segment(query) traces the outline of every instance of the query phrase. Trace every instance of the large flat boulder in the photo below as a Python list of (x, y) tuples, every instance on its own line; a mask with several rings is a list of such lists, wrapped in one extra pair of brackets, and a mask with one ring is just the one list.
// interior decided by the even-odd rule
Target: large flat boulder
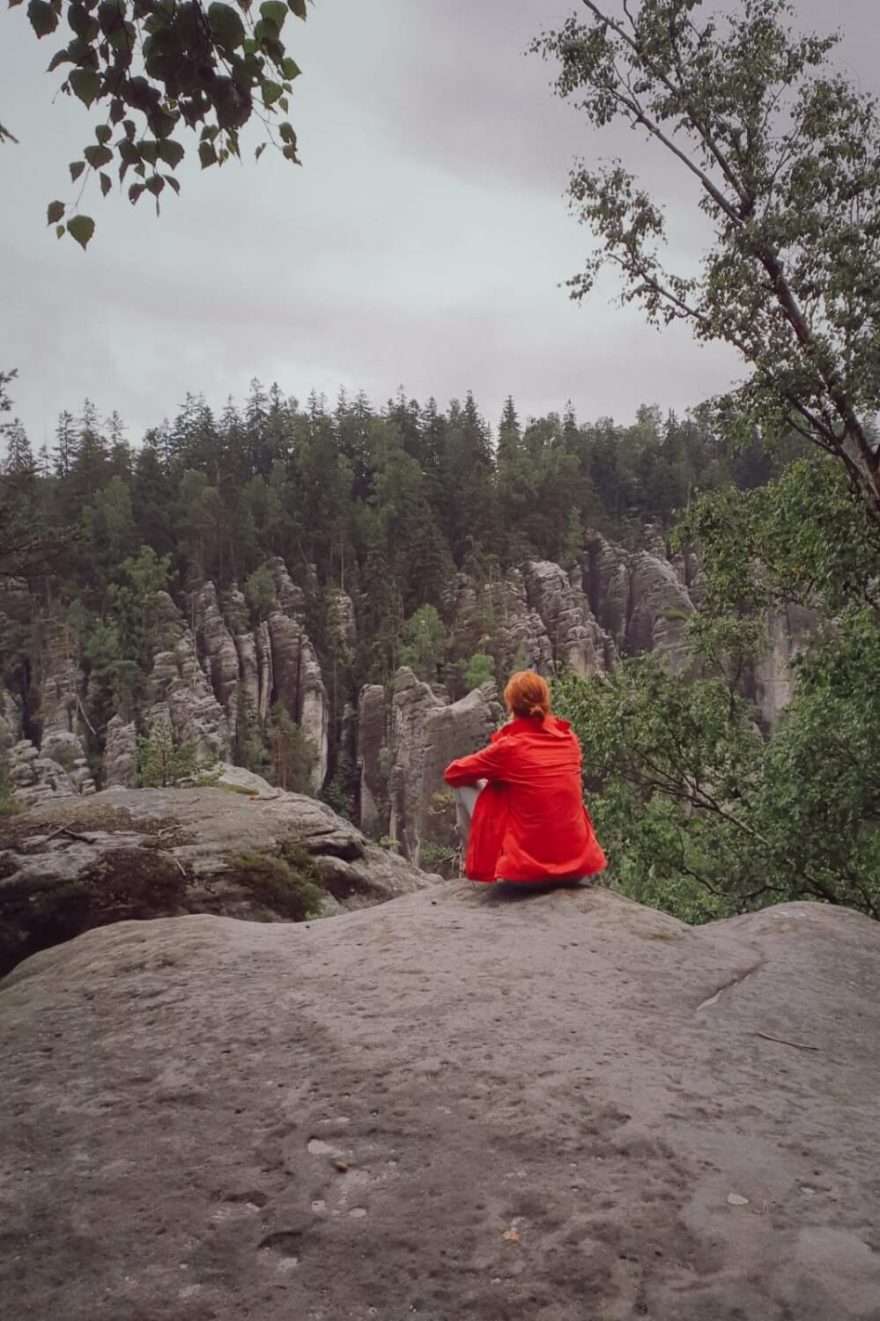
[(62, 796), (0, 821), (0, 976), (22, 958), (91, 928), (127, 918), (145, 919), (202, 912), (261, 921), (289, 920), (311, 914), (330, 915), (397, 897), (438, 880), (367, 840), (357, 828), (315, 798), (279, 790), (240, 767), (225, 766), (217, 786), (161, 789), (112, 789), (84, 798)]
[(880, 1063), (880, 926), (852, 912), (794, 903), (696, 930), (599, 889), (514, 897), (454, 883), (309, 926), (262, 925), (205, 915), (111, 926), (29, 959), (0, 986), (4, 1097), (0, 1144), (3, 1244), (0, 1289), (12, 1316), (70, 1321), (413, 1321), (632, 1321), (876, 1321), (880, 1296), (880, 1194), (875, 1143)]

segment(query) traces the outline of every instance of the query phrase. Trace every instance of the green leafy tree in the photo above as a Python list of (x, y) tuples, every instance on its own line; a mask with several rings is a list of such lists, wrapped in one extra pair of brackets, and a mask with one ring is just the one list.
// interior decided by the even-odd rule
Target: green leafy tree
[[(793, 462), (773, 483), (743, 493), (730, 489), (698, 499), (676, 531), (677, 542), (697, 541), (702, 551), (705, 591), (703, 609), (691, 624), (690, 641), (703, 678), (674, 675), (655, 656), (628, 662), (608, 678), (585, 680), (568, 677), (556, 682), (555, 706), (573, 720), (584, 744), (589, 788), (596, 792), (595, 813), (618, 885), (641, 900), (666, 907), (689, 920), (702, 920), (784, 899), (811, 898), (880, 916), (880, 642), (880, 555), (864, 505), (849, 485), (845, 471), (829, 456)], [(751, 667), (767, 646), (768, 614), (792, 603), (810, 608), (815, 632), (794, 668), (792, 698), (772, 732), (762, 733), (746, 695)]]
[(660, 206), (618, 160), (600, 167), (577, 164), (568, 188), (573, 209), (598, 239), (595, 253), (570, 284), (574, 299), (590, 294), (600, 269), (608, 263), (620, 274), (623, 300), (637, 302), (655, 325), (684, 320), (701, 341), (723, 341), (736, 348), (752, 374), (722, 409), (749, 433), (755, 424), (767, 435), (796, 432), (840, 463), (874, 523), (880, 528), (880, 451), (871, 438), (867, 420), (880, 408), (880, 127), (876, 98), (835, 71), (828, 60), (838, 37), (798, 36), (787, 25), (790, 7), (784, 0), (749, 0), (705, 13), (699, 0), (645, 0), (626, 6), (620, 18), (592, 0), (584, 0), (585, 22), (574, 16), (535, 42), (535, 49), (558, 64), (557, 92), (575, 102), (596, 129), (621, 121), (648, 139), (678, 171), (682, 185), (710, 223), (713, 237), (698, 275), (670, 270), (661, 258), (666, 226)]
[(248, 577), (244, 586), (244, 593), (247, 601), (256, 619), (260, 620), (265, 619), (275, 606), (275, 590), (271, 572), (267, 565), (263, 564), (257, 567)]
[(495, 665), (493, 657), (487, 653), (477, 652), (472, 655), (465, 668), (463, 679), (466, 690), (470, 691), (493, 679)]
[(423, 605), (403, 625), (397, 663), (410, 666), (420, 679), (435, 681), (445, 656), (446, 631), (437, 609), (432, 605)]
[(272, 754), (259, 718), (252, 703), (241, 688), (238, 698), (234, 749), (234, 762), (257, 774), (265, 776), (272, 766)]
[(12, 813), (15, 809), (12, 783), (9, 775), (8, 754), (6, 746), (0, 743), (0, 819)]
[[(44, 486), (40, 483), (30, 444), (22, 426), (17, 420), (0, 423), (0, 439), (5, 440), (7, 448), (6, 460), (0, 465), (0, 581), (22, 578), (29, 580), (45, 575), (70, 548), (72, 533), (55, 525), (43, 496)], [(0, 417), (11, 410), (10, 385), (17, 376), (17, 371), (0, 372)]]
[(151, 545), (141, 545), (137, 555), (123, 561), (120, 567), (138, 593), (145, 600), (166, 589), (168, 585), (170, 562), (170, 555), (158, 555)]
[(167, 719), (157, 719), (146, 736), (139, 737), (137, 743), (137, 781), (140, 787), (167, 787), (176, 785), (182, 780), (190, 777), (197, 771), (198, 759), (196, 746), (189, 741), (179, 740)]
[(294, 721), (285, 707), (279, 702), (274, 705), (270, 713), (268, 737), (271, 754), (271, 766), (273, 783), (278, 787), (296, 793), (309, 794), (312, 790), (312, 778), (316, 761), (316, 751), (311, 741)]
[[(83, 188), (95, 174), (103, 196), (113, 189), (112, 169), (123, 185), (129, 170), (128, 198), (134, 204), (145, 194), (158, 201), (167, 186), (179, 193), (176, 171), (187, 152), (182, 139), (192, 133), (202, 169), (241, 157), (240, 131), (255, 116), (262, 121), (269, 141), (289, 160), (298, 163), (296, 133), (287, 118), (292, 82), (301, 72), (288, 51), (283, 30), (288, 11), (304, 21), (307, 0), (264, 0), (255, 11), (249, 0), (205, 5), (193, 0), (28, 0), (27, 17), (38, 39), (53, 35), (65, 19), (69, 30), (49, 61), (49, 70), (66, 69), (61, 90), (96, 111), (94, 140), (69, 167), (72, 185), (83, 180), (72, 202), (52, 201), (46, 215), (60, 237), (67, 233), (85, 249), (95, 230), (94, 219), (78, 210)], [(0, 125), (0, 141), (17, 139)], [(258, 159), (267, 141), (255, 148)]]
[[(560, 63), (557, 91), (576, 100), (596, 128), (621, 120), (644, 134), (681, 169), (713, 232), (699, 275), (668, 270), (661, 257), (665, 223), (659, 207), (621, 163), (574, 168), (570, 189), (572, 204), (600, 241), (594, 256), (571, 284), (574, 298), (587, 296), (603, 263), (620, 272), (624, 301), (637, 301), (655, 324), (683, 319), (700, 339), (725, 341), (736, 348), (751, 372), (743, 387), (705, 411), (728, 447), (728, 470), (746, 490), (726, 489), (693, 499), (691, 477), (705, 487), (706, 470), (690, 435), (641, 415), (624, 451), (606, 446), (594, 474), (607, 506), (613, 492), (644, 517), (662, 474), (658, 439), (687, 483), (687, 509), (677, 540), (699, 546), (705, 577), (705, 603), (689, 632), (703, 677), (695, 683), (670, 673), (653, 658), (628, 664), (606, 681), (562, 680), (558, 704), (573, 717), (587, 748), (596, 813), (619, 885), (690, 918), (704, 918), (794, 896), (850, 905), (880, 917), (877, 766), (880, 762), (880, 450), (870, 424), (880, 405), (880, 313), (880, 128), (877, 101), (833, 70), (828, 59), (836, 39), (793, 34), (784, 0), (744, 0), (721, 15), (692, 0), (641, 0), (616, 17), (592, 0), (583, 0), (589, 15), (539, 39), (535, 49)], [(766, 640), (767, 615), (795, 603), (812, 611), (814, 634), (795, 667), (792, 698), (774, 730), (762, 734), (743, 695)], [(792, 436), (813, 452), (780, 468), (778, 458), (793, 459)]]

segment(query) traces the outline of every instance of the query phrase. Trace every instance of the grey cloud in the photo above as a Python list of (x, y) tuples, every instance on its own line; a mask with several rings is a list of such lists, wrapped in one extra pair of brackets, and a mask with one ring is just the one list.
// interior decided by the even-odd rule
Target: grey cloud
[[(90, 394), (104, 411), (119, 409), (136, 436), (176, 408), (186, 391), (204, 392), (215, 407), (257, 375), (302, 398), (309, 389), (364, 388), (379, 403), (402, 383), (409, 394), (446, 400), (472, 388), (486, 415), (496, 418), (503, 396), (512, 391), (523, 414), (561, 408), (569, 397), (585, 419), (608, 413), (626, 421), (643, 400), (682, 410), (737, 376), (738, 364), (724, 349), (699, 349), (681, 329), (658, 334), (643, 326), (636, 311), (612, 307), (613, 281), (584, 307), (571, 306), (560, 284), (580, 268), (591, 237), (568, 217), (562, 195), (572, 157), (623, 149), (667, 199), (676, 262), (692, 262), (702, 236), (668, 163), (630, 136), (603, 141), (586, 133), (575, 111), (551, 97), (548, 66), (521, 54), (531, 36), (571, 7), (544, 0), (382, 0), (319, 0), (305, 29), (292, 28), (303, 73), (292, 108), (305, 164), (299, 171), (266, 154), (258, 166), (205, 172), (185, 166), (182, 198), (170, 200), (158, 222), (142, 206), (132, 210), (122, 197), (92, 203), (99, 230), (88, 255), (44, 231), (45, 203), (64, 186), (67, 162), (89, 133), (90, 119), (71, 101), (51, 106), (52, 79), (43, 73), (47, 56), (28, 31), (23, 8), (0, 12), (0, 83), (15, 112), (23, 146), (0, 149), (0, 192), (4, 199), (0, 244), (0, 366), (19, 366), (16, 405), (37, 444), (51, 431), (58, 412)], [(873, 2), (840, 0), (833, 16), (849, 33), (840, 56), (871, 84), (880, 52)], [(822, 28), (829, 22), (822, 0), (799, 0), (801, 21)]]

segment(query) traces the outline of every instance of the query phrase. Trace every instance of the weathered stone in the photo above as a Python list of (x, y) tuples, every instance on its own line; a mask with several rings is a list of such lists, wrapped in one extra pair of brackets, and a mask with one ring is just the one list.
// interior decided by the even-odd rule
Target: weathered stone
[(775, 727), (784, 709), (791, 700), (793, 665), (797, 657), (803, 650), (816, 625), (815, 615), (810, 611), (797, 605), (788, 605), (773, 612), (767, 619), (767, 648), (753, 667), (746, 691), (757, 708), (762, 725), (771, 729)]
[(0, 686), (0, 751), (4, 751), (20, 740), (22, 735), (21, 713), (19, 704), (8, 691)]
[(259, 682), (259, 699), (258, 712), (260, 721), (264, 723), (268, 717), (275, 686), (271, 640), (267, 621), (262, 621), (256, 631), (255, 636)]
[[(72, 797), (62, 767), (57, 787), (48, 786), (39, 759), (28, 758), (28, 764), (44, 776), (42, 797), (32, 797), (30, 809), (0, 824), (0, 964), (6, 970), (21, 956), (96, 925), (126, 917), (167, 916), (182, 912), (213, 912), (257, 920), (277, 920), (287, 914), (283, 893), (251, 891), (243, 881), (241, 854), (278, 855), (293, 846), (296, 855), (321, 862), (329, 890), (344, 907), (360, 907), (417, 889), (438, 880), (368, 842), (360, 831), (318, 800), (276, 789), (260, 777), (230, 765), (219, 767), (217, 787), (168, 789), (109, 789), (86, 799)], [(151, 900), (147, 884), (154, 874), (163, 882)], [(181, 880), (169, 888), (166, 882), (171, 872)]]
[(14, 800), (26, 806), (44, 803), (56, 797), (67, 797), (78, 792), (67, 769), (61, 763), (43, 756), (30, 740), (21, 740), (12, 746), (8, 754), (8, 771)]
[(49, 622), (40, 658), (40, 676), (35, 717), (41, 728), (41, 744), (57, 733), (79, 735), (81, 726), (81, 692), (83, 685), (83, 676), (76, 659), (76, 645), (75, 640), (65, 622), (54, 616)]
[(163, 641), (172, 645), (154, 655), (152, 670), (147, 681), (143, 721), (148, 730), (158, 721), (167, 718), (178, 741), (192, 743), (200, 761), (210, 761), (218, 757), (228, 757), (231, 745), (229, 728), (225, 713), (213, 692), (207, 677), (199, 661), (195, 637), (166, 593), (157, 593), (157, 625)]
[(630, 656), (650, 651), (665, 655), (674, 668), (681, 669), (688, 663), (685, 642), (686, 621), (694, 612), (694, 605), (680, 576), (665, 555), (662, 541), (655, 537), (652, 552), (648, 550), (629, 551), (608, 542), (596, 533), (592, 538), (581, 562), (583, 588), (599, 624), (612, 637), (618, 654)]
[(17, 1316), (75, 1321), (236, 1321), (249, 1314), (267, 1321), (399, 1321), (415, 1316), (436, 1321), (586, 1321), (586, 1317), (680, 1321), (874, 1321), (880, 1289), (875, 1131), (880, 1069), (880, 924), (844, 910), (798, 903), (694, 929), (598, 888), (515, 898), (451, 883), (376, 908), (306, 925), (260, 924), (202, 915), (113, 925), (36, 956), (16, 969), (0, 989), (4, 1097), (0, 1160), (13, 1173), (0, 1267), (0, 1291)]
[(314, 750), (315, 758), (312, 774), (313, 788), (319, 789), (326, 779), (329, 751), (329, 705), (318, 659), (304, 628), (305, 595), (291, 579), (283, 560), (275, 558), (270, 563), (278, 608), (269, 615), (268, 624), (274, 699), (281, 702), (309, 740)]
[(46, 790), (60, 781), (54, 766), (62, 767), (77, 792), (94, 793), (95, 785), (90, 773), (82, 774), (82, 768), (87, 765), (85, 739), (87, 725), (82, 697), (85, 686), (84, 677), (76, 659), (76, 641), (63, 618), (56, 616), (50, 618), (40, 658), (35, 723), (40, 727), (40, 756), (45, 763), (41, 775), (41, 782)]
[(391, 766), (387, 759), (385, 693), (383, 685), (371, 684), (361, 689), (357, 723), (357, 762), (359, 770), (359, 818), (361, 827), (367, 835), (377, 839), (389, 830), (389, 796), (388, 773)]
[(453, 660), (468, 660), (476, 651), (491, 654), (497, 658), (498, 675), (501, 680), (515, 669), (531, 668), (542, 674), (551, 674), (553, 666), (553, 648), (541, 617), (529, 604), (523, 574), (519, 569), (511, 569), (504, 576), (484, 582), (479, 587), (465, 574), (457, 575), (450, 587), (446, 604), (453, 617), (450, 638), (450, 655)]
[(315, 749), (316, 754), (311, 776), (312, 788), (319, 791), (326, 778), (328, 765), (329, 743), (329, 705), (317, 656), (307, 637), (303, 636), (300, 653), (298, 721), (303, 732)]
[(278, 608), (291, 618), (302, 621), (305, 609), (305, 597), (301, 588), (294, 583), (284, 562), (280, 557), (275, 557), (268, 562), (278, 603)]
[(626, 652), (632, 655), (650, 651), (665, 656), (678, 671), (685, 668), (688, 662), (685, 633), (688, 619), (694, 612), (693, 603), (669, 561), (644, 552), (636, 552), (633, 558), (630, 598), (633, 604), (626, 635)]
[[(454, 814), (451, 792), (444, 786), (443, 771), (448, 763), (485, 745), (502, 716), (494, 684), (484, 685), (453, 704), (443, 701), (407, 667), (400, 668), (395, 676), (391, 708), (390, 743), (392, 762), (390, 781), (391, 807), (389, 833), (397, 841), (404, 856), (419, 866), (425, 850), (448, 851), (454, 847)], [(430, 865), (437, 861), (432, 855)]]
[(551, 644), (554, 665), (569, 667), (576, 674), (584, 676), (605, 672), (609, 665), (613, 654), (607, 637), (595, 618), (577, 579), (573, 582), (560, 566), (549, 561), (527, 561), (523, 568), (528, 603), (540, 617)]
[(207, 581), (196, 594), (194, 602), (195, 634), (198, 652), (213, 692), (225, 712), (230, 739), (235, 738), (238, 715), (238, 698), (240, 678), (239, 657), (233, 637), (220, 611), (214, 585)]
[(255, 633), (251, 632), (236, 633), (234, 640), (238, 666), (240, 696), (255, 717), (260, 712), (260, 676)]
[(220, 787), (239, 791), (251, 797), (262, 799), (274, 799), (284, 797), (285, 791), (271, 784), (261, 776), (242, 767), (229, 763), (222, 763), (212, 774), (212, 782)]
[(328, 620), (328, 632), (333, 646), (340, 663), (347, 666), (352, 663), (357, 645), (357, 629), (354, 602), (348, 594), (340, 589), (329, 589), (328, 594), (327, 610)]
[(137, 764), (137, 736), (134, 722), (124, 722), (119, 716), (115, 716), (108, 722), (104, 754), (104, 775), (106, 784), (132, 788), (136, 782)]

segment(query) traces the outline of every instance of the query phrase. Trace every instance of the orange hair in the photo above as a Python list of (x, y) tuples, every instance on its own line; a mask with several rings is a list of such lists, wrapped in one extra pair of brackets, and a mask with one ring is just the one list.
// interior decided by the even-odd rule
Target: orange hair
[(533, 671), (520, 671), (512, 675), (504, 691), (504, 700), (512, 714), (523, 717), (531, 717), (542, 720), (550, 713), (550, 693), (548, 685), (544, 678)]

